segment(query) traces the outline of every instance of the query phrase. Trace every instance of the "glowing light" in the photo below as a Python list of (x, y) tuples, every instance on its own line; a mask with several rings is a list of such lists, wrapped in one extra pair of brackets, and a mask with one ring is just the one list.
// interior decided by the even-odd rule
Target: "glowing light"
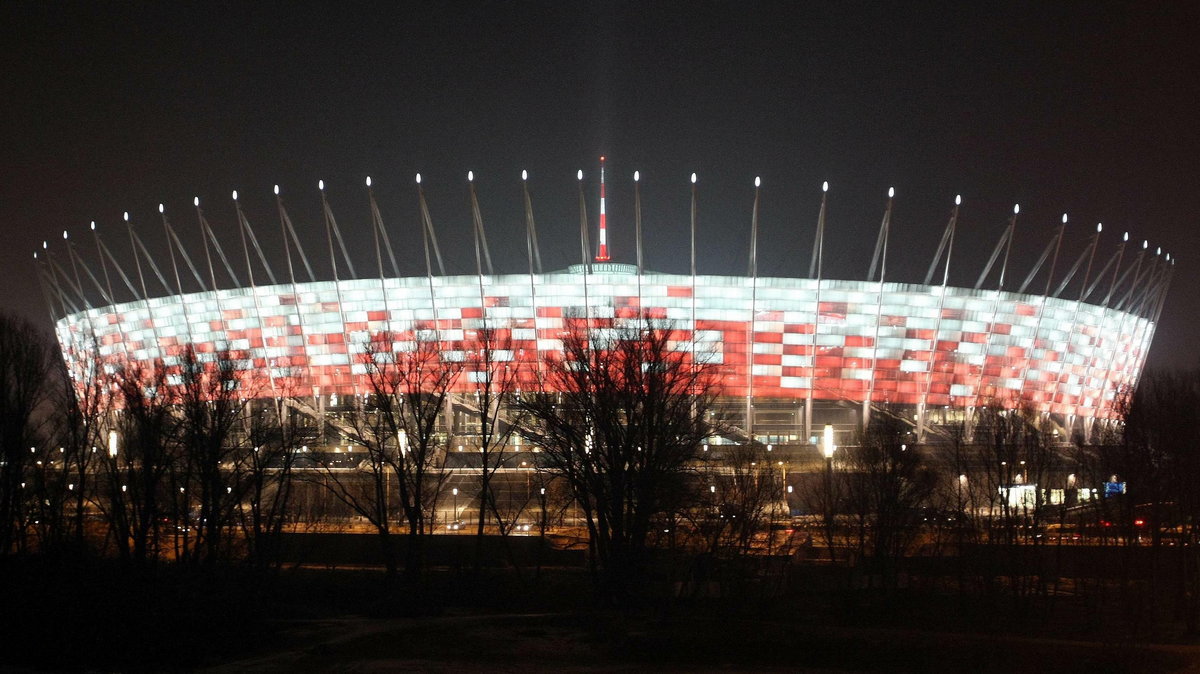
[(640, 171), (635, 170), (633, 178), (635, 182), (639, 182), (640, 180)]
[(1014, 204), (1013, 211), (1013, 215), (1019, 214), (1020, 210), (1019, 204)]
[(577, 180), (582, 181), (583, 179), (583, 172), (581, 169), (577, 171)]
[(372, 185), (372, 180), (370, 176), (366, 176), (365, 183), (367, 187), (371, 187)]
[(824, 181), (822, 185), (822, 191), (824, 192), (828, 192), (829, 188), (829, 183), (828, 181)]
[(164, 213), (165, 211), (164, 204), (159, 202), (158, 206), (158, 210), (160, 214)]
[(527, 181), (528, 177), (528, 175), (527, 170), (522, 170), (521, 175), (522, 182), (523, 181)]
[(1161, 247), (1157, 247), (1156, 252), (1156, 256), (1161, 255), (1162, 251)]
[(832, 459), (837, 446), (834, 443), (834, 430), (832, 424), (826, 424), (823, 429), (822, 448), (823, 453), (826, 459)]
[(280, 189), (278, 185), (276, 183), (273, 188), (274, 194), (278, 196), (280, 193)]
[(474, 176), (473, 171), (468, 171), (467, 178), (469, 182), (473, 182), (474, 178)]
[(123, 219), (125, 222), (129, 222), (130, 218), (129, 213), (124, 211), (123, 215)]
[(198, 207), (200, 203), (200, 200), (198, 196), (194, 197), (193, 202), (194, 206)]
[(323, 191), (325, 187), (323, 179), (318, 180), (318, 189), (322, 191)]
[(690, 176), (690, 180), (692, 184), (696, 184), (697, 180), (697, 175), (694, 171)]
[(47, 249), (48, 247), (48, 243), (44, 239), (43, 244), (43, 249)]
[(68, 239), (68, 233), (65, 229), (63, 232), (63, 239), (66, 240)]
[(1098, 233), (1102, 232), (1103, 228), (1103, 227), (1102, 223), (1097, 223), (1096, 230), (1097, 234)]
[(1123, 242), (1127, 242), (1129, 239), (1129, 233), (1127, 232), (1126, 231), (1123, 235)]
[(1068, 217), (1067, 213), (1063, 213), (1061, 221), (1065, 225), (1068, 221)]
[(416, 173), (415, 180), (418, 185), (422, 183), (422, 178), (420, 173)]
[(956, 195), (955, 200), (956, 207), (957, 205), (961, 205), (962, 201), (961, 195)]
[(95, 221), (91, 221), (90, 224), (90, 229), (93, 231), (95, 231), (96, 227), (96, 225)]
[(895, 193), (894, 187), (889, 187), (888, 194), (888, 198), (893, 198)]
[(1143, 248), (1144, 250), (1148, 248), (1148, 240), (1144, 240), (1143, 243)]
[(110, 457), (116, 457), (118, 453), (118, 433), (114, 430), (110, 430), (108, 436), (108, 452)]
[(757, 188), (761, 186), (761, 179), (760, 177), (756, 177), (754, 183), (756, 188)]
[(239, 200), (238, 199), (238, 194), (237, 190), (233, 190), (232, 193), (232, 199), (235, 201)]

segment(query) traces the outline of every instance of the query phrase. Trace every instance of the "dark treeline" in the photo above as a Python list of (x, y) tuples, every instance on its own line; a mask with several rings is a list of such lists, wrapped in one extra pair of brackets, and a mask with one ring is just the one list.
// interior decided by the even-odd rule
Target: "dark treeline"
[[(98, 357), (69, 372), (49, 338), (20, 319), (0, 315), (0, 557), (12, 559), (101, 560), (138, 573), (207, 573), (237, 567), (269, 578), (302, 561), (286, 543), (298, 533), (349, 531), (376, 536), (386, 588), (398, 587), (406, 601), (429, 601), (430, 549), (444, 532), (475, 536), (474, 553), (457, 573), (485, 578), (498, 555), (521, 586), (544, 582), (541, 558), (532, 563), (507, 541), (514, 532), (537, 537), (545, 549), (580, 543), (595, 598), (616, 605), (753, 597), (764, 602), (819, 588), (869, 603), (913, 596), (967, 598), (1003, 615), (1052, 620), (1068, 611), (1114, 613), (1145, 634), (1168, 627), (1192, 633), (1200, 629), (1200, 415), (1200, 373), (1150, 372), (1120, 400), (1125, 420), (1084, 443), (1036, 413), (998, 403), (977, 409), (967, 424), (944, 426), (918, 446), (912, 426), (897, 409), (879, 408), (850, 444), (822, 460), (810, 445), (802, 462), (784, 446), (718, 443), (738, 431), (721, 407), (715, 368), (681, 356), (672, 328), (651, 324), (609, 332), (604, 344), (576, 329), (564, 336), (564, 357), (539, 363), (540, 392), (522, 391), (499, 333), (479, 329), (469, 359), (450, 361), (427, 339), (410, 351), (395, 351), (395, 335), (381, 334), (366, 349), (368, 389), (319, 411), (301, 392), (265, 389), (232, 369), (233, 354), (181, 353), (176, 360), (135, 370)], [(507, 469), (524, 469), (524, 490), (503, 489), (500, 477)], [(468, 432), (455, 436), (446, 431), (451, 399)]]

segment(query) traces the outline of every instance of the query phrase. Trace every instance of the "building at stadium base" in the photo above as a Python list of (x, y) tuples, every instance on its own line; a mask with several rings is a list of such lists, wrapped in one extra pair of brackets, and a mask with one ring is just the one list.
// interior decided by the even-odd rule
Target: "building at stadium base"
[[(950, 424), (969, 424), (976, 407), (992, 405), (1033, 410), (1056, 424), (1062, 437), (1089, 436), (1100, 425), (1118, 419), (1121, 394), (1135, 383), (1143, 366), (1173, 268), (1169, 257), (1120, 244), (1103, 265), (1097, 258), (1100, 227), (1066, 274), (1054, 275), (1064, 228), (1060, 228), (1016, 292), (1003, 289), (1016, 211), (975, 288), (952, 287), (938, 265), (943, 258), (948, 271), (957, 205), (923, 285), (885, 281), (891, 193), (867, 281), (822, 279), (820, 263), (825, 209), (823, 200), (809, 279), (757, 276), (757, 200), (751, 236), (750, 274), (745, 276), (681, 275), (650, 272), (634, 265), (590, 261), (556, 273), (535, 272), (536, 238), (529, 198), (525, 198), (530, 273), (493, 274), (472, 182), (478, 274), (457, 276), (435, 273), (429, 250), (441, 257), (421, 192), (422, 232), (428, 275), (415, 277), (385, 276), (382, 259), (395, 259), (374, 196), (370, 196), (379, 276), (337, 279), (336, 239), (348, 269), (353, 268), (321, 185), (334, 280), (296, 281), (292, 255), (299, 255), (312, 278), (311, 268), (280, 200), (280, 220), (297, 251), (288, 250), (289, 281), (277, 282), (233, 193), (243, 249), (227, 256), (196, 203), (204, 244), (203, 257), (187, 251), (165, 217), (176, 291), (149, 297), (142, 264), (168, 289), (172, 286), (131, 226), (129, 232), (138, 273), (132, 280), (97, 235), (98, 271), (69, 245), (67, 262), (44, 250), (38, 264), (69, 370), (77, 376), (132, 364), (163, 367), (173, 385), (184, 354), (193, 349), (203, 359), (225, 358), (245, 383), (246, 395), (291, 398), (317, 421), (343, 399), (370, 391), (367, 351), (385, 333), (397, 352), (432, 340), (447, 361), (465, 360), (485, 327), (506, 345), (496, 357), (516, 369), (520, 387), (538, 387), (537, 364), (562, 351), (565, 332), (586, 325), (592, 342), (647, 318), (667, 324), (677, 337), (671, 346), (715, 368), (719, 393), (734, 422), (730, 436), (712, 441), (810, 445), (826, 423), (835, 425), (842, 443), (876, 409), (900, 410), (920, 439)], [(480, 373), (462, 372), (454, 398), (445, 416), (447, 433), (469, 435), (453, 412), (475, 388)], [(1049, 266), (1043, 295), (1024, 292), (1041, 269)], [(259, 261), (272, 282), (256, 285), (250, 261), (253, 249)], [(120, 277), (134, 299), (118, 302), (110, 277)], [(589, 249), (581, 174), (581, 249)], [(180, 270), (189, 270), (200, 290), (185, 292)], [(1003, 252), (995, 289), (982, 287)], [(218, 284), (213, 258), (221, 260), (230, 280)], [(235, 272), (227, 259), (245, 257), (245, 272)], [(601, 218), (601, 254), (609, 257)], [(200, 273), (193, 259), (207, 260), (207, 273)], [(936, 270), (943, 283), (929, 283)]]

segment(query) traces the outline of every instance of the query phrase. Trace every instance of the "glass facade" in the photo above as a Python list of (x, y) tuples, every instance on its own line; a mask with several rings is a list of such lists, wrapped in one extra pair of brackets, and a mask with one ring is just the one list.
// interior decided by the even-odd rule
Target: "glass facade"
[[(636, 325), (640, 315), (664, 321), (679, 333), (672, 347), (715, 366), (723, 395), (731, 397), (865, 401), (959, 408), (996, 403), (1079, 417), (1113, 418), (1116, 392), (1138, 378), (1154, 323), (1133, 313), (1057, 298), (948, 287), (852, 281), (711, 276), (643, 274), (603, 273), (560, 273), (486, 276), (476, 276), (369, 279), (273, 285), (171, 296), (92, 309), (62, 318), (56, 326), (67, 360), (82, 359), (95, 347), (110, 370), (123, 360), (176, 369), (189, 343), (202, 359), (229, 358), (254, 396), (365, 393), (369, 345), (390, 333), (390, 350), (411, 350), (419, 342), (435, 341), (448, 359), (461, 360), (478, 345), (478, 330), (488, 326), (503, 343), (503, 359), (520, 369), (523, 386), (535, 386), (538, 361), (561, 351), (564, 332), (588, 322), (592, 341), (601, 342), (616, 328)], [(468, 376), (458, 386), (474, 390)]]

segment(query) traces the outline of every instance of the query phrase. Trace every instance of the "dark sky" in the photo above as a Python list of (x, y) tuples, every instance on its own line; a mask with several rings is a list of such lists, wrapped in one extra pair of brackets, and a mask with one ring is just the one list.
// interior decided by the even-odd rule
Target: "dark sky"
[(316, 181), (322, 178), (361, 271), (374, 265), (363, 179), (370, 174), (406, 273), (420, 273), (413, 173), (423, 172), (434, 220), (452, 271), (473, 270), (465, 173), (474, 169), (493, 257), (502, 271), (524, 270), (519, 173), (528, 168), (546, 264), (558, 268), (578, 259), (575, 169), (587, 170), (594, 212), (596, 157), (609, 155), (609, 210), (615, 259), (632, 262), (631, 173), (642, 171), (648, 266), (665, 272), (687, 270), (688, 174), (700, 173), (700, 273), (745, 273), (753, 177), (763, 176), (761, 273), (806, 274), (823, 179), (831, 182), (826, 275), (864, 278), (889, 186), (897, 187), (889, 276), (920, 282), (956, 193), (965, 197), (951, 282), (973, 284), (1015, 201), (1021, 204), (1011, 275), (1022, 278), (1066, 211), (1072, 216), (1060, 271), (1082, 250), (1097, 220), (1106, 223), (1100, 257), (1111, 253), (1124, 230), (1181, 258), (1150, 360), (1155, 365), (1194, 365), (1200, 336), (1200, 242), (1196, 221), (1200, 208), (1200, 3), (777, 3), (422, 3), (418, 4), (0, 3), (0, 161), (0, 269), (4, 270), (0, 308), (49, 321), (33, 276), (32, 253), (44, 238), (62, 250), (61, 229), (69, 229), (88, 253), (87, 222), (96, 219), (113, 248), (129, 249), (118, 225), (125, 209), (152, 247), (166, 254), (156, 207), (161, 200), (186, 241), (199, 246), (192, 196), (199, 195), (215, 228), (236, 241), (230, 190), (239, 189), (252, 224), (273, 250), (281, 244), (270, 186), (278, 182), (315, 265), (328, 269)]

